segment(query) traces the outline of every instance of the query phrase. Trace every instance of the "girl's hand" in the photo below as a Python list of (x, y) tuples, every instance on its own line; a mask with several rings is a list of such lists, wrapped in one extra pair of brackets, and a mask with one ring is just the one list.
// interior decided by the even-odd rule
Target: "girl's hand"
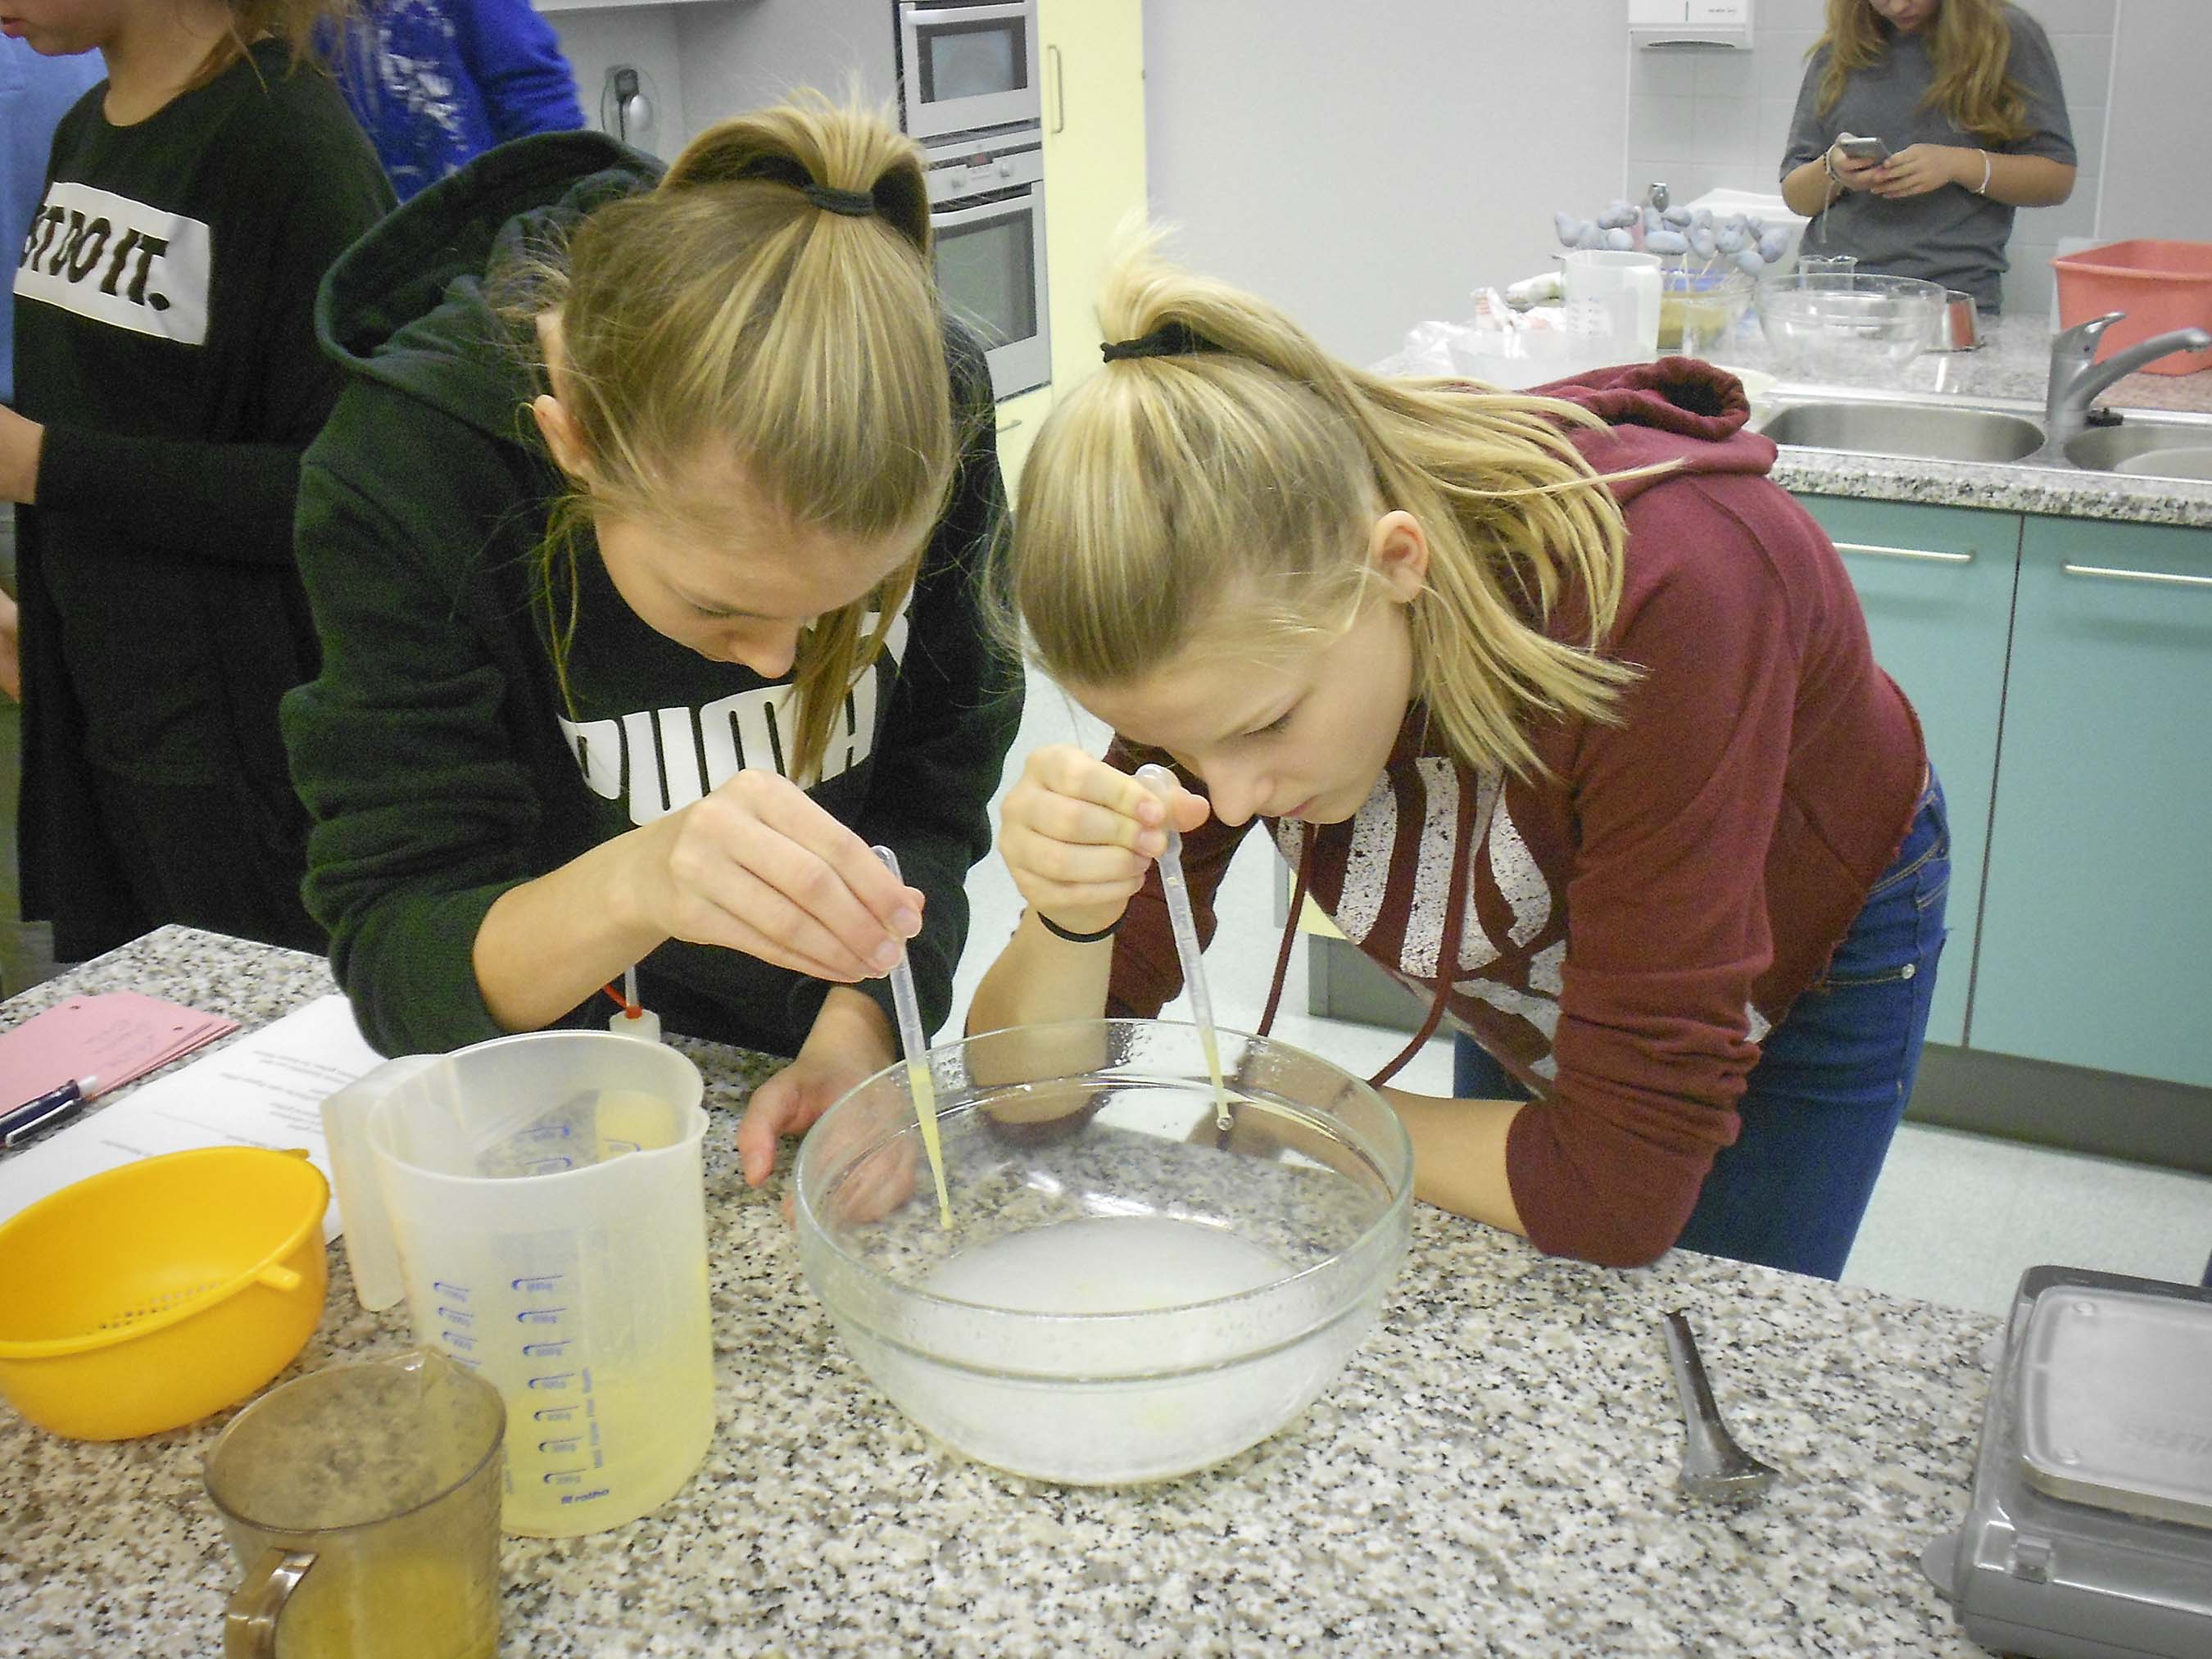
[(1874, 189), (1885, 164), (1880, 161), (1856, 160), (1844, 155), (1840, 150), (1832, 147), (1827, 154), (1827, 162), (1837, 181), (1845, 191), (1862, 192)]
[(23, 416), (11, 408), (0, 404), (0, 501), (27, 504), (34, 502), (44, 432), (43, 426)]
[(845, 983), (883, 974), (896, 962), (902, 943), (920, 930), (924, 895), (895, 879), (864, 842), (789, 781), (771, 773), (743, 770), (704, 798), (645, 827), (640, 836), (624, 902), (665, 937), (729, 948), (816, 978)]
[(753, 1092), (739, 1125), (736, 1141), (744, 1177), (748, 1186), (760, 1186), (772, 1172), (781, 1137), (805, 1133), (833, 1103), (896, 1058), (891, 1025), (878, 1004), (860, 992), (842, 987), (831, 990), (797, 1058)]
[(18, 605), (13, 599), (0, 591), (0, 690), (3, 690), (8, 696), (20, 702), (21, 696), (20, 643), (20, 614)]
[[(1094, 932), (1112, 926), (1141, 886), (1152, 860), (1165, 849), (1170, 808), (1144, 785), (1074, 745), (1057, 744), (1034, 750), (1001, 807), (1000, 852), (1024, 898), (1034, 910), (1073, 932)], [(1210, 810), (1204, 798), (1180, 789), (1172, 804), (1173, 822), (1185, 834), (1204, 823)]]
[(1982, 156), (1978, 151), (1970, 149), (1922, 143), (1907, 147), (1876, 167), (1873, 181), (1867, 187), (1885, 199), (1904, 199), (1928, 194), (1948, 185), (1978, 185), (1982, 176)]

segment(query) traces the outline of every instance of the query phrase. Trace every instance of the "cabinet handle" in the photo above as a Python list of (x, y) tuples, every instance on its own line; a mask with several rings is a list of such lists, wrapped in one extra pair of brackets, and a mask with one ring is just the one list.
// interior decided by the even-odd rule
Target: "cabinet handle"
[(1012, 420), (997, 423), (996, 431), (1000, 435), (1018, 428), (1024, 424), (1024, 420), (1019, 416)]
[(2061, 565), (2062, 571), (2068, 575), (2212, 589), (2212, 577), (2079, 565), (2069, 562)]
[(1860, 555), (1905, 560), (1957, 564), (1970, 562), (1974, 556), (1971, 553), (1943, 551), (1882, 545), (1838, 542), (1834, 544), (1840, 554)]
[(1050, 131), (1056, 135), (1065, 131), (1064, 60), (1060, 46), (1051, 44), (1045, 48), (1052, 62), (1054, 92), (1054, 123)]

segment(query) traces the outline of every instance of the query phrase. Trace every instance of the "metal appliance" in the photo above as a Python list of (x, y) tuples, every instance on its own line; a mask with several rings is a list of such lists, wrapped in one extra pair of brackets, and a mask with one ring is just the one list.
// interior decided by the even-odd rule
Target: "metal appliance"
[(899, 72), (906, 128), (910, 136), (926, 141), (984, 128), (1040, 122), (1042, 115), (1036, 0), (991, 0), (987, 3), (961, 3), (955, 0), (903, 0), (898, 5)]
[(1967, 1637), (1987, 1649), (2029, 1659), (2176, 1659), (2212, 1653), (2212, 1291), (2083, 1269), (2039, 1266), (2022, 1277), (1985, 1410), (1968, 1512), (1959, 1530), (1941, 1535), (1923, 1552), (1923, 1570), (1954, 1607)]
[(928, 148), (927, 189), (932, 207), (937, 281), (949, 310), (975, 330), (986, 346), (995, 398), (1003, 398), (1047, 383), (1051, 376), (1041, 129), (1036, 125), (1007, 131), (973, 135)]

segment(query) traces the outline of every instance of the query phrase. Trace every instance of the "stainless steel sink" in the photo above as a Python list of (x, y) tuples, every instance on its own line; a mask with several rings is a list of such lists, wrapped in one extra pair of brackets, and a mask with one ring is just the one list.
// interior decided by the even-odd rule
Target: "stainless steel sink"
[(2076, 467), (2130, 475), (2188, 480), (2212, 480), (2212, 425), (2141, 422), (2130, 419), (2120, 425), (2090, 428), (2064, 445), (2065, 458)]
[(1812, 402), (1788, 405), (1762, 423), (1760, 430), (1778, 443), (1899, 457), (1972, 462), (2020, 461), (2042, 447), (2045, 434), (2040, 426), (2018, 416), (1989, 410), (1886, 403)]

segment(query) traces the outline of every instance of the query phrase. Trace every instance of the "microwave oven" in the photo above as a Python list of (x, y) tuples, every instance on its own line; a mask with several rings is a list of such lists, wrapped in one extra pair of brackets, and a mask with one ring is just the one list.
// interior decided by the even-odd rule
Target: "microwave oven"
[(908, 135), (924, 141), (985, 128), (1042, 120), (1040, 57), (1036, 0), (993, 0), (988, 3), (940, 3), (939, 0), (902, 0), (897, 8), (902, 102)]

